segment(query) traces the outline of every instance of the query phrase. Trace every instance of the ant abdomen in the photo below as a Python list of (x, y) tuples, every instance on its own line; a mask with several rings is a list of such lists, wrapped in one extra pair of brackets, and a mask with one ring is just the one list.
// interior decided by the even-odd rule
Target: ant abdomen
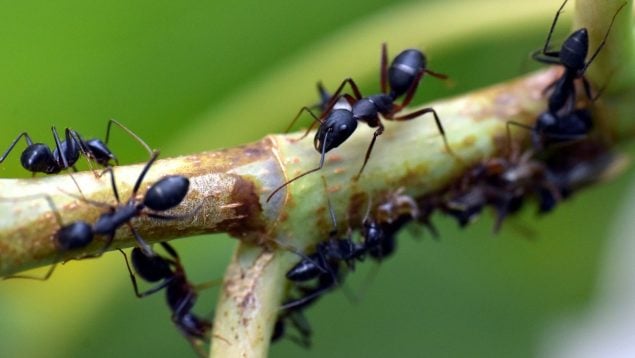
[(425, 55), (420, 51), (416, 49), (408, 49), (401, 52), (392, 62), (388, 70), (388, 78), (391, 91), (391, 97), (397, 98), (406, 93), (410, 88), (417, 77), (426, 67), (427, 63)]
[(23, 167), (32, 172), (41, 172), (49, 174), (53, 174), (59, 172), (57, 165), (51, 160), (45, 160), (42, 158), (53, 158), (53, 154), (46, 144), (39, 143), (35, 143), (22, 152), (20, 160)]
[(149, 188), (145, 195), (143, 203), (146, 207), (156, 211), (163, 211), (168, 210), (180, 204), (187, 194), (189, 187), (189, 179), (183, 176), (177, 175), (170, 175), (162, 178)]

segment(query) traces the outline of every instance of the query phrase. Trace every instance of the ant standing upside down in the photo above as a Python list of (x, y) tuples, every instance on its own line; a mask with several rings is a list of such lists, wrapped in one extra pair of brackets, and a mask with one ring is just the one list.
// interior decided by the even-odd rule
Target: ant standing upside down
[(212, 322), (197, 315), (192, 312), (193, 307), (198, 297), (198, 291), (204, 285), (196, 286), (189, 282), (179, 257), (175, 249), (165, 241), (160, 244), (170, 257), (155, 255), (149, 256), (137, 247), (132, 249), (131, 256), (132, 266), (137, 274), (146, 281), (152, 283), (162, 282), (144, 292), (140, 292), (136, 278), (131, 268), (126, 255), (123, 251), (119, 250), (124, 257), (136, 296), (142, 298), (164, 289), (166, 290), (166, 299), (172, 313), (172, 320), (179, 330), (200, 356), (206, 356), (201, 347), (209, 340), (209, 334), (212, 328)]
[[(345, 79), (334, 93), (326, 106), (319, 105), (323, 112), (319, 117), (314, 114), (309, 107), (303, 107), (293, 120), (287, 130), (293, 125), (304, 111), (308, 112), (315, 120), (300, 139), (304, 138), (315, 125), (320, 123), (314, 139), (314, 148), (321, 154), (320, 165), (291, 179), (274, 190), (267, 198), (267, 202), (279, 191), (294, 181), (304, 176), (317, 171), (323, 167), (326, 153), (344, 143), (353, 133), (357, 127), (357, 121), (365, 122), (372, 128), (377, 128), (367, 149), (363, 164), (354, 180), (360, 177), (368, 161), (377, 137), (383, 133), (384, 129), (380, 116), (386, 120), (403, 121), (413, 119), (427, 113), (433, 114), (439, 132), (442, 136), (446, 150), (454, 155), (449, 145), (441, 122), (434, 108), (425, 108), (406, 114), (398, 115), (411, 101), (424, 74), (428, 74), (436, 78), (447, 79), (446, 75), (440, 74), (427, 69), (427, 61), (425, 55), (417, 49), (409, 49), (402, 51), (388, 67), (388, 57), (386, 44), (382, 44), (380, 75), (381, 93), (369, 96), (363, 97), (356, 83), (350, 78)], [(335, 107), (341, 98), (345, 98), (352, 108)], [(353, 92), (353, 97), (349, 94), (341, 94), (344, 87), (348, 82)], [(404, 95), (401, 104), (396, 104), (395, 101)], [(325, 93), (320, 88), (320, 94), (323, 99)]]
[(532, 141), (535, 149), (540, 149), (551, 143), (577, 140), (586, 137), (592, 128), (591, 112), (585, 108), (576, 108), (576, 79), (581, 81), (587, 98), (591, 101), (595, 100), (591, 92), (591, 86), (585, 75), (586, 70), (592, 63), (605, 45), (616, 17), (627, 3), (625, 2), (616, 10), (602, 40), (593, 54), (586, 60), (589, 50), (589, 43), (588, 30), (584, 28), (579, 29), (572, 33), (563, 43), (559, 51), (550, 50), (551, 37), (560, 14), (568, 0), (565, 0), (557, 12), (552, 23), (543, 48), (533, 53), (532, 56), (536, 61), (547, 64), (561, 65), (564, 69), (562, 76), (549, 85), (544, 91), (552, 90), (548, 98), (548, 110), (539, 115), (534, 127), (515, 122), (508, 122), (508, 126), (513, 125), (532, 131)]

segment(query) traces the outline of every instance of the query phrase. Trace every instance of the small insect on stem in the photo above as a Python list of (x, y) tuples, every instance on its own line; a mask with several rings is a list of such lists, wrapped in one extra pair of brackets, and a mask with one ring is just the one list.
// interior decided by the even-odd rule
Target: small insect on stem
[[(424, 54), (416, 49), (407, 49), (398, 54), (388, 67), (387, 45), (383, 43), (381, 55), (380, 78), (381, 93), (364, 97), (353, 79), (349, 78), (345, 79), (333, 94), (327, 105), (320, 101), (319, 108), (323, 110), (320, 116), (315, 115), (309, 107), (303, 107), (290, 124), (290, 128), (304, 111), (308, 112), (314, 119), (313, 123), (300, 139), (304, 138), (315, 125), (320, 123), (314, 139), (314, 146), (321, 156), (319, 166), (309, 170), (289, 180), (274, 190), (267, 198), (267, 202), (279, 191), (296, 180), (322, 169), (326, 153), (344, 143), (356, 130), (358, 121), (365, 122), (370, 128), (376, 128), (365, 155), (363, 163), (358, 173), (353, 179), (358, 181), (369, 159), (376, 140), (384, 131), (384, 126), (380, 118), (396, 121), (407, 121), (429, 113), (433, 116), (438, 130), (442, 137), (447, 151), (456, 158), (448, 143), (445, 132), (440, 119), (435, 110), (429, 107), (405, 114), (399, 114), (413, 99), (420, 82), (425, 74), (445, 80), (447, 76), (432, 71), (427, 68), (427, 60)], [(354, 94), (342, 94), (344, 88), (347, 83)], [(343, 99), (349, 103), (350, 109), (340, 105), (335, 107)], [(322, 98), (326, 92), (322, 87), (318, 87)], [(403, 100), (399, 104), (395, 103), (402, 96)]]

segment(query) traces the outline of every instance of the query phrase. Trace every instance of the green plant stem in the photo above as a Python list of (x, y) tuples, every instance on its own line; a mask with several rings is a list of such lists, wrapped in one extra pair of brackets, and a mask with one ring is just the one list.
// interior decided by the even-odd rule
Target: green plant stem
[[(362, 125), (345, 144), (328, 154), (324, 170), (296, 181), (267, 204), (265, 199), (271, 191), (286, 180), (317, 165), (319, 157), (308, 138), (300, 142), (291, 141), (299, 134), (271, 136), (249, 146), (158, 161), (149, 174), (141, 192), (151, 183), (168, 174), (180, 174), (189, 177), (192, 183), (189, 195), (174, 213), (195, 213), (190, 219), (170, 221), (135, 219), (134, 225), (149, 242), (209, 232), (228, 232), (241, 240), (226, 274), (215, 321), (211, 355), (221, 357), (266, 357), (272, 329), (286, 286), (284, 275), (297, 257), (286, 250), (289, 246), (301, 251), (324, 238), (330, 229), (325, 196), (320, 174), (328, 181), (328, 192), (338, 218), (348, 217), (348, 223), (339, 220), (342, 228), (358, 226), (369, 197), (379, 197), (402, 187), (408, 195), (417, 197), (444, 187), (461, 176), (468, 167), (492, 156), (500, 155), (506, 135), (505, 123), (510, 120), (531, 125), (545, 106), (543, 90), (559, 76), (560, 70), (550, 69), (523, 78), (451, 99), (428, 104), (438, 112), (447, 133), (452, 155), (445, 148), (432, 119), (427, 115), (412, 121), (398, 123), (388, 122), (361, 179), (356, 182), (351, 180), (358, 170), (373, 131)], [(78, 190), (68, 174), (54, 177), (20, 180), (0, 179), (0, 274), (4, 275), (62, 260), (98, 253), (103, 245), (103, 237), (84, 251), (60, 254), (53, 239), (60, 226), (55, 213), (59, 213), (63, 225), (80, 219), (92, 222), (103, 211), (67, 193), (78, 194)], [(609, 63), (605, 69), (591, 70), (588, 77), (600, 84), (616, 66), (623, 71), (615, 82), (609, 81), (607, 93), (602, 98), (606, 104), (595, 119), (606, 124), (603, 128), (615, 127), (606, 118), (627, 120), (633, 104), (622, 95), (633, 90), (632, 30), (630, 20), (619, 16), (605, 49), (597, 59), (597, 64)], [(109, 178), (96, 179), (91, 172), (73, 175), (86, 198), (96, 201), (114, 203)], [(604, 30), (592, 25), (605, 23), (619, 5), (599, 12), (581, 2), (576, 7), (577, 26), (589, 27), (593, 44)], [(135, 165), (115, 168), (121, 198), (127, 198), (141, 168)], [(135, 242), (127, 229), (121, 229), (110, 249), (133, 246)], [(624, 12), (630, 14), (630, 4)]]
[[(167, 174), (179, 174), (189, 177), (190, 189), (184, 201), (169, 214), (193, 215), (185, 220), (158, 220), (141, 217), (133, 220), (133, 225), (148, 242), (152, 242), (203, 233), (228, 232), (246, 241), (261, 241), (265, 231), (264, 223), (274, 206), (262, 212), (257, 194), (260, 187), (279, 183), (268, 183), (268, 179), (279, 179), (280, 175), (258, 176), (264, 169), (274, 173), (280, 169), (271, 153), (270, 141), (266, 139), (255, 144), (216, 152), (211, 152), (157, 161), (148, 173), (141, 188), (141, 194), (152, 183)], [(71, 175), (61, 175), (31, 179), (0, 179), (0, 275), (4, 276), (27, 269), (82, 256), (98, 254), (102, 251), (106, 238), (98, 237), (86, 249), (60, 253), (54, 239), (59, 227), (78, 220), (94, 222), (104, 209), (81, 200), (81, 195), (92, 201), (116, 205), (108, 174), (97, 179), (91, 171)], [(143, 165), (118, 166), (114, 170), (121, 199), (127, 201)], [(119, 230), (109, 250), (135, 245), (134, 237), (126, 227)]]

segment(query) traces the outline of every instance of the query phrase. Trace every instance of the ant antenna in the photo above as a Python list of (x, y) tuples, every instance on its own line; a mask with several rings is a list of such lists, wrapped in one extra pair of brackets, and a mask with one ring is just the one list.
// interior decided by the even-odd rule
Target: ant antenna
[(129, 135), (145, 148), (150, 155), (153, 155), (153, 151), (145, 141), (141, 139), (138, 135), (118, 121), (114, 119), (109, 119), (107, 126), (105, 141), (106, 145), (108, 143), (112, 124), (115, 124)]
[(587, 63), (586, 64), (581, 72), (584, 73), (588, 67), (593, 61), (599, 53), (600, 51), (605, 45), (611, 29), (614, 23), (616, 17), (621, 10), (626, 6), (627, 2), (625, 1), (618, 9), (614, 15), (613, 16), (609, 26), (602, 41)]
[(324, 164), (325, 157), (326, 151), (326, 144), (328, 136), (331, 131), (331, 129), (325, 133), (324, 141), (323, 139), (322, 146), (321, 157), (319, 166), (295, 177), (286, 182), (282, 185), (277, 188), (267, 197), (266, 202), (269, 202), (274, 195), (282, 189), (291, 183), (307, 175), (317, 171), (321, 170)]
[(551, 38), (559, 17), (562, 12), (564, 7), (568, 1), (569, 0), (565, 0), (560, 7), (555, 16), (550, 28), (545, 44), (543, 49), (543, 53), (549, 52), (548, 51), (550, 46)]
[(323, 183), (324, 188), (328, 206), (330, 217), (332, 221), (333, 227), (333, 232), (337, 232), (337, 224), (335, 214), (330, 200), (330, 196), (328, 194), (328, 190), (326, 178), (323, 176), (321, 176)]

